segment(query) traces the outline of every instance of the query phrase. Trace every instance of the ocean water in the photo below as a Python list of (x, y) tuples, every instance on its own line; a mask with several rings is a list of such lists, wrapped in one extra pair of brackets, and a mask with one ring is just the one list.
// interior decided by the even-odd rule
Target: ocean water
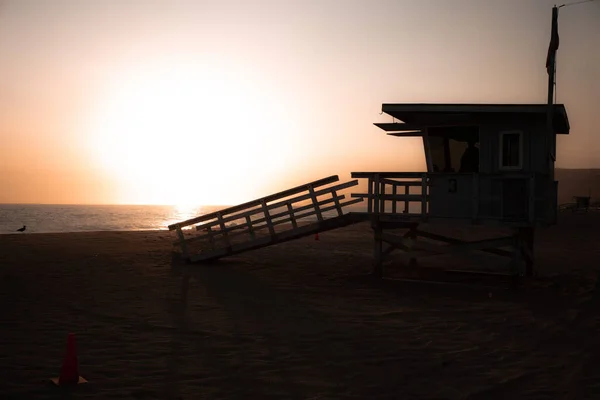
[[(226, 208), (228, 206), (192, 206), (188, 207), (144, 205), (49, 205), (24, 204), (0, 204), (0, 234), (19, 234), (15, 231), (25, 225), (27, 226), (26, 233), (46, 233), (69, 232), (103, 231), (167, 230), (168, 225)], [(325, 217), (335, 216), (335, 212), (326, 212)], [(359, 210), (355, 206), (345, 212)], [(305, 220), (316, 219), (310, 217)], [(273, 213), (279, 212), (274, 209)], [(233, 221), (238, 223), (242, 221)]]
[(180, 208), (172, 206), (104, 205), (48, 205), (26, 204), (0, 204), (0, 234), (14, 233), (19, 228), (26, 224), (26, 233), (79, 232), (90, 231), (121, 231), (144, 230), (166, 230), (169, 224), (214, 211), (223, 207), (196, 207)]

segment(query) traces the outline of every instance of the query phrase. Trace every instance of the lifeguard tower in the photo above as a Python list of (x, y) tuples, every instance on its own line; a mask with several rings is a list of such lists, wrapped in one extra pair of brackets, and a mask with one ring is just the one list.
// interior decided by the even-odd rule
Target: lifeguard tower
[[(557, 183), (554, 179), (556, 134), (569, 134), (569, 123), (564, 105), (462, 104), (383, 104), (382, 111), (393, 118), (392, 122), (374, 124), (393, 137), (418, 137), (422, 139), (427, 169), (422, 172), (353, 172), (351, 182), (324, 187), (339, 180), (336, 175), (242, 204), (168, 226), (178, 235), (173, 245), (180, 247), (185, 258), (191, 262), (205, 262), (364, 221), (370, 221), (374, 232), (374, 275), (383, 276), (383, 260), (394, 250), (405, 251), (413, 264), (421, 257), (462, 252), (481, 251), (509, 258), (513, 275), (533, 275), (533, 241), (535, 229), (555, 224), (557, 217)], [(418, 227), (433, 226), (444, 222), (452, 224), (462, 223), (510, 229), (510, 234), (486, 240), (465, 241), (451, 235), (444, 236)], [(358, 185), (361, 179), (367, 179), (367, 193), (350, 193), (351, 200), (343, 201), (346, 195), (338, 193)], [(366, 211), (344, 213), (346, 206), (366, 200)], [(400, 228), (408, 230), (402, 236), (393, 231)], [(548, 130), (548, 117), (552, 117), (553, 130)], [(184, 227), (194, 227), (185, 237)], [(197, 251), (191, 245), (200, 245)]]
[[(570, 128), (565, 106), (553, 103), (556, 51), (558, 47), (558, 6), (552, 8), (552, 29), (546, 64), (548, 76), (548, 104), (383, 104), (382, 112), (393, 118), (391, 122), (374, 124), (392, 137), (422, 137), (426, 168), (424, 172), (352, 172), (353, 181), (324, 187), (339, 180), (338, 176), (332, 176), (233, 207), (170, 225), (169, 230), (175, 231), (177, 236), (174, 245), (180, 248), (184, 257), (191, 262), (209, 261), (359, 222), (369, 220), (374, 231), (374, 275), (383, 276), (383, 259), (394, 250), (406, 251), (412, 263), (420, 257), (476, 250), (508, 257), (514, 274), (531, 276), (534, 272), (533, 242), (535, 229), (556, 224), (558, 183), (554, 178), (554, 164), (556, 157), (556, 135), (569, 133)], [(512, 233), (492, 239), (468, 241), (418, 229), (420, 224), (437, 224), (441, 221), (508, 228)], [(359, 179), (367, 179), (367, 193), (351, 193), (352, 200), (346, 200), (342, 191), (359, 184)], [(344, 213), (345, 207), (367, 200), (367, 211)], [(407, 233), (399, 235), (392, 230), (400, 228), (408, 229)], [(205, 244), (198, 250), (189, 247), (197, 244)]]
[[(479, 250), (510, 257), (515, 272), (524, 275), (533, 275), (533, 238), (535, 229), (555, 224), (557, 217), (557, 183), (554, 179), (556, 134), (569, 134), (569, 123), (564, 105), (508, 104), (383, 104), (382, 111), (393, 118), (393, 123), (375, 123), (391, 137), (422, 137), (427, 171), (422, 173), (408, 172), (354, 172), (351, 177), (368, 180), (368, 193), (351, 195), (366, 200), (375, 235), (375, 274), (381, 275), (384, 257), (396, 248), (413, 254), (412, 261), (416, 260), (418, 254), (441, 254), (460, 251)], [(461, 221), (479, 225), (510, 227), (514, 234), (496, 239), (466, 242), (417, 230), (420, 224), (441, 221)], [(439, 246), (428, 243), (421, 245), (416, 240), (418, 236), (447, 243)], [(385, 232), (386, 229), (409, 228), (409, 232), (401, 237)], [(552, 111), (552, 130), (548, 130), (549, 106)], [(512, 251), (502, 250), (501, 247), (511, 247)]]

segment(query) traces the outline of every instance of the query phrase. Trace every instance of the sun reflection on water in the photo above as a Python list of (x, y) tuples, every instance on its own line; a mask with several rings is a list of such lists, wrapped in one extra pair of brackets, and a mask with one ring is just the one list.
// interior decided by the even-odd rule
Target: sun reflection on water
[[(207, 213), (211, 211), (209, 207), (199, 205), (189, 204), (179, 204), (171, 206), (171, 212), (169, 216), (166, 224), (167, 226), (172, 224), (194, 218)], [(183, 229), (189, 229), (194, 226), (186, 227)]]

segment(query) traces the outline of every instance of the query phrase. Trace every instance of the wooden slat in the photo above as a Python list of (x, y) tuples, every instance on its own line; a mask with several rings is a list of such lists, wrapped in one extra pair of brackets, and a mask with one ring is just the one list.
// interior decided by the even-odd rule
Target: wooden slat
[[(382, 182), (381, 178), (380, 181), (380, 194), (385, 195), (386, 193), (386, 191), (385, 182)], [(385, 199), (382, 197), (380, 201), (380, 213), (385, 213)]]
[(397, 123), (374, 123), (374, 125), (387, 132), (411, 131), (419, 131), (425, 128), (424, 126), (419, 124)]
[(221, 231), (225, 231), (223, 232), (223, 236), (227, 247), (229, 247), (231, 244), (228, 236), (228, 232), (223, 230), (225, 230), (226, 227), (221, 213), (217, 213), (219, 224)]
[(315, 193), (314, 188), (310, 185), (309, 184), (308, 188), (312, 204), (313, 204), (317, 217), (319, 221), (323, 220), (323, 217), (320, 209), (318, 204), (317, 197)]
[[(440, 246), (429, 244), (429, 247), (423, 247), (427, 252), (433, 253), (429, 255), (436, 255), (449, 254), (474, 251), (485, 251), (494, 250), (498, 251), (497, 247), (506, 247), (514, 245), (514, 238), (499, 238), (497, 239), (493, 239), (474, 242), (469, 242), (461, 244), (451, 244)], [(420, 244), (424, 244), (422, 241)]]
[[(296, 220), (302, 218), (298, 212), (312, 209), (314, 212), (314, 208), (313, 204), (309, 204), (304, 206), (293, 208), (292, 209), (294, 213), (294, 217)], [(328, 199), (322, 200), (317, 203), (320, 206), (326, 205), (334, 202), (334, 198), (330, 198)], [(273, 214), (273, 218), (278, 218), (290, 215), (289, 209), (286, 211), (275, 214)], [(326, 211), (332, 208), (328, 207), (330, 208), (325, 209), (321, 209), (321, 211)], [(341, 195), (340, 199), (344, 199), (346, 197)], [(310, 214), (313, 215), (317, 213), (315, 212)], [(263, 222), (259, 220), (255, 222)]]
[[(355, 180), (318, 190), (314, 192), (315, 196), (319, 196), (326, 195), (334, 191), (341, 190), (358, 185), (358, 180)], [(293, 203), (311, 199), (310, 193), (302, 195), (267, 205), (267, 209), (270, 210), (282, 207), (286, 207), (288, 202)], [(236, 221), (234, 220), (242, 219), (249, 215), (259, 214), (263, 212), (263, 208), (256, 208), (254, 209), (235, 214), (224, 218), (224, 222)], [(203, 224), (195, 229), (200, 230), (206, 227), (217, 225), (215, 221)]]
[(479, 205), (480, 201), (479, 192), (479, 174), (474, 173), (476, 174), (473, 174), (472, 186), (473, 190), (472, 197), (472, 218), (473, 222), (477, 221), (479, 216)]
[(255, 237), (255, 233), (252, 225), (252, 221), (250, 216), (246, 216), (246, 225), (247, 223), (249, 233), (254, 240)]
[[(371, 214), (373, 210), (372, 198), (373, 190), (373, 177), (374, 176), (370, 175), (366, 178), (368, 178), (368, 192), (366, 197), (368, 201), (368, 213)], [(351, 197), (362, 197), (360, 196), (356, 196), (353, 194), (351, 194)]]
[(375, 174), (373, 178), (373, 197), (368, 200), (373, 202), (373, 212), (375, 215), (379, 214), (380, 198), (380, 185), (379, 178), (380, 178), (379, 174)]
[(421, 178), (424, 172), (351, 172), (351, 178), (371, 178), (378, 174), (380, 178)]
[[(250, 226), (252, 229), (252, 233), (246, 224), (239, 225), (231, 227), (226, 227), (225, 231), (230, 232), (238, 230), (244, 230), (230, 235), (231, 238), (250, 233), (251, 237), (256, 231), (269, 227), (266, 223), (262, 225), (257, 225), (261, 223), (266, 222), (266, 218), (260, 218), (262, 219), (254, 220)], [(297, 221), (315, 214), (314, 210), (312, 204), (304, 206), (295, 209), (294, 219)], [(210, 227), (205, 229), (210, 233), (195, 236), (185, 240), (186, 243), (190, 243), (200, 241), (220, 233), (219, 231), (212, 231)], [(272, 221), (272, 225), (275, 226), (284, 223), (291, 222), (293, 223), (290, 215), (287, 219), (279, 219), (276, 221)], [(359, 199), (340, 203), (341, 207), (361, 202), (363, 199)], [(279, 218), (290, 214), (286, 212), (282, 212), (277, 214), (272, 214), (271, 219)], [(324, 208), (320, 211), (325, 212), (336, 209), (336, 205)], [(321, 200), (320, 204), (323, 205), (333, 202), (333, 199)], [(296, 214), (297, 212), (312, 209), (309, 213)], [(172, 244), (178, 245), (180, 241), (177, 241)], [(344, 199), (344, 196), (340, 196), (340, 199)]]
[(419, 186), (420, 187), (422, 185), (421, 180), (415, 181), (398, 181), (390, 179), (384, 178), (380, 178), (380, 181), (383, 182), (388, 185), (399, 186), (406, 186), (415, 187)]
[[(282, 198), (291, 196), (306, 190), (308, 185), (312, 185), (312, 187), (317, 187), (326, 185), (338, 181), (339, 179), (338, 175), (334, 175), (329, 177), (318, 180), (283, 191), (258, 199), (218, 211), (224, 214), (228, 214), (242, 210), (251, 207), (260, 206), (262, 201), (268, 202)], [(217, 211), (167, 226), (169, 230), (173, 230), (179, 227), (187, 226), (193, 224), (215, 218)]]
[[(464, 244), (469, 242), (462, 240), (448, 237), (418, 230), (417, 231), (417, 235), (434, 240), (445, 242), (449, 244)], [(512, 257), (512, 252), (500, 249), (487, 248), (479, 250), (481, 251), (501, 256), (508, 257)]]
[(384, 214), (380, 215), (380, 221), (383, 222), (423, 222), (427, 221), (428, 217), (424, 219), (421, 214), (409, 213), (399, 213), (393, 214)]
[[(282, 202), (273, 204), (266, 206), (269, 211), (283, 206), (287, 207), (287, 204), (295, 203), (300, 201), (307, 200), (307, 196), (302, 196)], [(225, 222), (233, 221), (244, 218), (247, 216), (263, 213), (263, 209), (259, 208), (245, 213), (236, 214), (224, 219)], [(311, 203), (305, 206), (294, 208), (295, 212), (303, 210), (307, 210), (314, 207)], [(278, 218), (287, 215), (289, 210), (275, 214), (271, 214), (271, 218)], [(196, 230), (200, 231), (216, 224), (212, 223), (210, 224), (197, 225)], [(330, 203), (334, 201), (332, 198), (318, 202), (322, 205)], [(253, 223), (263, 222), (265, 221), (264, 217), (259, 219), (254, 219)], [(240, 229), (240, 227), (246, 226), (244, 223), (243, 225), (239, 225), (234, 229)], [(316, 192), (321, 193), (322, 191)]]
[[(381, 178), (395, 179), (402, 178), (416, 178), (421, 179), (423, 175), (447, 176), (447, 173), (437, 172), (378, 172), (351, 172), (351, 177), (355, 179), (368, 178), (372, 177), (376, 174)], [(479, 173), (479, 176), (496, 180), (519, 179), (527, 179), (531, 178), (531, 173), (507, 172), (498, 172), (496, 173)], [(451, 175), (470, 175), (470, 173), (455, 173)]]
[[(273, 227), (281, 224), (285, 224), (291, 222), (291, 215), (290, 217), (273, 222)], [(314, 209), (310, 212), (306, 213), (296, 216), (297, 219), (300, 219), (315, 215)], [(261, 230), (269, 227), (265, 224), (253, 227), (256, 230)], [(237, 232), (229, 236), (231, 237), (235, 237), (243, 235), (248, 232)], [(332, 206), (321, 209), (324, 212), (334, 210), (336, 206)], [(354, 200), (343, 203), (343, 207), (344, 206), (352, 204), (357, 203), (357, 201)]]
[(227, 255), (231, 255), (268, 246), (275, 244), (284, 242), (306, 236), (312, 235), (316, 233), (338, 228), (367, 220), (364, 215), (352, 213), (349, 213), (342, 216), (324, 220), (292, 230), (281, 232), (276, 238), (268, 237), (261, 238), (249, 242), (233, 245), (231, 251), (218, 250), (213, 252), (200, 253), (189, 258), (192, 262), (205, 261), (209, 261)]
[(343, 215), (343, 212), (342, 207), (340, 203), (340, 200), (344, 198), (344, 196), (338, 196), (336, 191), (333, 191), (332, 194), (334, 202), (336, 206), (336, 209), (338, 213), (338, 217), (339, 216)]
[(397, 132), (393, 132), (387, 133), (388, 136), (401, 137), (422, 137), (424, 134), (424, 132), (420, 130), (419, 131), (415, 131)]
[[(409, 213), (409, 200), (405, 200), (404, 203), (404, 213), (407, 214)], [(411, 194), (410, 193), (409, 186), (405, 186), (405, 193), (403, 193), (407, 196)]]
[(529, 223), (533, 223), (535, 219), (535, 202), (536, 198), (535, 193), (535, 176), (532, 174), (528, 181), (528, 189), (529, 189), (528, 193), (529, 197), (528, 202), (528, 219)]
[[(383, 195), (379, 195), (379, 198), (386, 201), (401, 201), (418, 202), (422, 202), (423, 200), (427, 201), (430, 196), (423, 196), (419, 194), (412, 195), (400, 194), (395, 195), (391, 194), (387, 194)], [(369, 196), (368, 194), (362, 194), (352, 193), (350, 197), (357, 198), (369, 198)], [(374, 196), (371, 196), (370, 198), (373, 198), (375, 200)]]
[(287, 205), (288, 211), (293, 228), (297, 228), (298, 227), (296, 218), (294, 214), (294, 209), (291, 204), (291, 203), (288, 202)]
[[(334, 192), (332, 191), (337, 191), (345, 189), (358, 185), (358, 180), (349, 181), (344, 183), (333, 186), (315, 191), (314, 194), (316, 197), (328, 194)], [(276, 208), (284, 206), (288, 201), (294, 203), (310, 199), (311, 197), (310, 193), (296, 197), (276, 203), (269, 205), (270, 208)]]
[(262, 203), (262, 207), (265, 217), (266, 223), (268, 227), (270, 235), (273, 237), (275, 236), (275, 232), (272, 220), (271, 221), (271, 216), (269, 215), (269, 211), (267, 207), (265, 199), (260, 202)]
[(475, 251), (481, 251), (512, 258), (513, 254), (509, 251), (496, 248), (503, 247), (514, 246), (515, 237), (506, 237), (469, 242), (463, 241), (458, 241), (450, 243), (447, 239), (443, 241), (450, 244), (440, 245), (421, 241), (417, 241), (408, 246), (406, 238), (395, 234), (388, 233), (384, 233), (381, 238), (387, 243), (398, 249), (408, 252), (415, 252), (420, 251), (424, 253), (418, 255), (419, 258), (455, 253)]
[(427, 175), (423, 173), (422, 180), (421, 201), (421, 215), (424, 217), (427, 213), (427, 202), (429, 198), (427, 191)]
[[(251, 216), (247, 216), (246, 223), (234, 226), (225, 227), (225, 232), (230, 232), (242, 230), (244, 231), (231, 234), (230, 237), (235, 237), (240, 235), (249, 233), (253, 238), (255, 235), (255, 231), (268, 227), (267, 223), (263, 225), (257, 225), (266, 221), (265, 217), (248, 222)], [(195, 236), (186, 240), (187, 243), (197, 242), (203, 240), (212, 235), (222, 233), (219, 231), (213, 231), (211, 226), (207, 227), (202, 225), (197, 227), (197, 231), (205, 230), (210, 233)], [(271, 219), (279, 218), (288, 215), (288, 211), (271, 215)], [(312, 204), (295, 209), (295, 211), (303, 210), (312, 208)], [(325, 204), (332, 202), (334, 199), (328, 199), (321, 202)], [(280, 221), (274, 221), (272, 225), (277, 225)], [(177, 241), (172, 244), (176, 245), (180, 242)]]

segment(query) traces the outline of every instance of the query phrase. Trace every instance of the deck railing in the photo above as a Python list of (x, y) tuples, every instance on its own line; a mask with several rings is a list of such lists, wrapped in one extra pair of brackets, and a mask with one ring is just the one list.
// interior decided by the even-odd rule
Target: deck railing
[[(177, 239), (173, 244), (180, 247), (184, 256), (189, 257), (189, 245), (194, 242), (203, 241), (208, 242), (211, 249), (215, 250), (217, 241), (222, 241), (226, 248), (232, 247), (232, 238), (243, 235), (248, 235), (250, 240), (255, 239), (258, 231), (268, 229), (268, 235), (273, 237), (277, 234), (276, 229), (278, 225), (290, 223), (293, 229), (298, 228), (299, 224), (314, 216), (319, 221), (325, 220), (327, 212), (334, 211), (339, 216), (343, 215), (343, 207), (360, 202), (363, 199), (355, 199), (343, 202), (345, 195), (339, 195), (339, 191), (358, 185), (358, 179), (333, 186), (323, 188), (323, 186), (339, 181), (339, 177), (335, 175), (235, 206), (167, 226), (169, 230), (176, 231)], [(182, 228), (195, 225), (195, 230), (203, 232), (186, 239)]]
[[(402, 203), (402, 214), (409, 216), (414, 216), (419, 215), (424, 218), (427, 214), (428, 190), (428, 182), (427, 173), (415, 172), (352, 172), (351, 178), (368, 179), (368, 193), (364, 194), (351, 194), (355, 198), (367, 199), (367, 212), (375, 214), (382, 214), (389, 213), (394, 214), (398, 213), (398, 203)], [(421, 213), (410, 213), (410, 203), (418, 203), (421, 207)], [(410, 188), (421, 188), (420, 193), (416, 194), (411, 193)], [(389, 208), (386, 207), (388, 201), (391, 203)]]
[[(397, 215), (402, 218), (416, 218), (423, 220), (436, 216), (430, 213), (431, 202), (445, 201), (443, 198), (432, 198), (431, 184), (439, 177), (445, 177), (444, 173), (400, 172), (352, 172), (352, 178), (367, 179), (368, 193), (351, 194), (355, 198), (367, 199), (367, 212), (373, 214)], [(526, 212), (519, 220), (531, 224), (537, 219), (542, 220), (546, 218), (551, 219), (544, 207), (550, 199), (543, 196), (549, 196), (548, 191), (537, 192), (542, 182), (548, 178), (540, 174), (530, 173), (475, 173), (473, 174), (449, 174), (448, 178), (454, 175), (466, 176), (471, 182), (471, 190), (465, 193), (456, 193), (455, 197), (470, 203), (471, 214), (467, 216), (456, 216), (456, 218), (467, 218), (475, 221), (480, 219), (495, 220), (504, 220), (511, 219), (505, 216), (505, 195), (502, 191), (505, 186), (505, 182), (513, 180), (525, 180), (525, 191), (523, 200)], [(497, 193), (492, 192), (492, 185), (497, 185), (501, 190)], [(411, 212), (411, 205), (415, 205), (414, 209), (420, 206), (420, 212)]]

